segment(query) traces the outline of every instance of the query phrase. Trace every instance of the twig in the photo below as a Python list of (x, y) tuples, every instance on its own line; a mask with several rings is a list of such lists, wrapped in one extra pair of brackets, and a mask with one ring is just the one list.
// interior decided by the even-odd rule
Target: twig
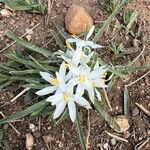
[(112, 108), (109, 100), (108, 97), (107, 93), (105, 88), (103, 89), (104, 93), (104, 96), (108, 106), (111, 111), (112, 111)]
[(126, 87), (133, 85), (134, 84), (146, 76), (150, 73), (150, 70), (142, 76), (136, 80), (124, 86), (128, 86)]
[(88, 118), (87, 116), (88, 128), (87, 133), (86, 144), (87, 150), (89, 147), (89, 141), (91, 129), (90, 115), (90, 110), (88, 110)]
[(136, 150), (142, 150), (143, 147), (147, 144), (150, 139), (150, 138), (147, 138), (143, 143), (143, 141), (139, 143), (135, 146)]
[(26, 88), (16, 96), (11, 100), (9, 101), (12, 102), (13, 102), (25, 93), (29, 90), (31, 89), (28, 87)]
[(48, 23), (51, 12), (53, 5), (53, 4), (55, 0), (47, 0), (48, 7), (46, 21), (45, 20), (46, 24), (47, 26), (48, 24)]
[(150, 111), (149, 111), (145, 108), (144, 107), (142, 104), (135, 103), (143, 112), (149, 116), (150, 116)]
[[(10, 123), (8, 123), (14, 130), (18, 135), (22, 134)], [(6, 116), (2, 113), (4, 112), (0, 112), (0, 114), (1, 114), (4, 119), (5, 117)]]
[(146, 47), (147, 46), (143, 46), (143, 48), (141, 52), (134, 60), (130, 62), (127, 66), (130, 66), (137, 61), (144, 52)]
[[(21, 38), (25, 36), (38, 26), (41, 24), (39, 23), (37, 24), (33, 27), (34, 28), (29, 29), (26, 33), (19, 37)], [(0, 53), (1, 53), (5, 50), (17, 42), (15, 41), (13, 42), (6, 47), (1, 50), (0, 49)]]
[(113, 134), (108, 132), (109, 131), (105, 131), (109, 136), (116, 139), (116, 140), (121, 141), (128, 143), (128, 140), (127, 140), (123, 138)]

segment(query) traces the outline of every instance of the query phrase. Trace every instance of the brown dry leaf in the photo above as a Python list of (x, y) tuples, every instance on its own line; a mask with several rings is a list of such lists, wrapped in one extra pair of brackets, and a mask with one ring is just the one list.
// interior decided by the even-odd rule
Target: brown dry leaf
[(34, 143), (34, 139), (31, 133), (27, 133), (26, 136), (26, 149), (28, 150), (32, 150)]
[(120, 132), (124, 132), (127, 131), (130, 127), (129, 121), (125, 116), (121, 115), (119, 116), (118, 116), (115, 118), (113, 119), (116, 121), (120, 128)]

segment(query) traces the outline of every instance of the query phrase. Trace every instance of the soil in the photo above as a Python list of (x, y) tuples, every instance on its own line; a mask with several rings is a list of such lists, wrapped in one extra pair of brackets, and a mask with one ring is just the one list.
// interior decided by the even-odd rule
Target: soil
[[(150, 110), (150, 74), (129, 88), (130, 102), (131, 100), (130, 109), (130, 129), (124, 133), (120, 134), (114, 132), (100, 116), (94, 111), (90, 111), (90, 120), (91, 126), (90, 130), (89, 147), (90, 150), (101, 150), (105, 149), (112, 150), (135, 150), (140, 142), (143, 142), (150, 137), (150, 117), (144, 113), (135, 104), (136, 102), (141, 104), (148, 110)], [(40, 15), (24, 12), (26, 11), (16, 12), (13, 16), (7, 17), (9, 18), (0, 16), (0, 49), (2, 49), (12, 42), (4, 34), (8, 29), (20, 36), (24, 34), (26, 30), (31, 28), (40, 22), (40, 25), (34, 29), (33, 33), (31, 36), (31, 42), (43, 47), (50, 49), (52, 51), (56, 51), (57, 48), (54, 39), (50, 44), (46, 44), (51, 38), (50, 29), (54, 28), (53, 20), (57, 22), (60, 26), (64, 26), (64, 17), (68, 9), (71, 4), (76, 4), (84, 7), (94, 20), (95, 24), (98, 24), (107, 19), (110, 14), (101, 4), (99, 0), (55, 0), (54, 4), (52, 8), (48, 25), (45, 21), (46, 15)], [(57, 126), (54, 126), (54, 121), (47, 118), (39, 118), (36, 120), (29, 120), (27, 117), (11, 124), (22, 134), (18, 135), (13, 128), (9, 125), (7, 136), (11, 150), (25, 150), (25, 137), (27, 133), (32, 133), (34, 140), (34, 150), (49, 150), (47, 149), (56, 150), (80, 150), (80, 142), (74, 126), (70, 120), (66, 120), (61, 124)], [(127, 39), (119, 33), (116, 34), (115, 42), (123, 42), (128, 51), (131, 47), (132, 49), (126, 58), (127, 59), (115, 57), (113, 53), (105, 49), (99, 52), (101, 57), (106, 61), (115, 64), (124, 64), (133, 59), (139, 54), (144, 44), (147, 46), (142, 57), (138, 60), (137, 64), (150, 64), (150, 51), (148, 42), (143, 43), (143, 39), (146, 35), (150, 35), (150, 27), (149, 29), (150, 21), (150, 4), (149, 0), (132, 0), (124, 9), (124, 11), (129, 10), (137, 10), (139, 13), (139, 17), (136, 24), (137, 26), (141, 25), (142, 29), (136, 39), (131, 36)], [(143, 71), (138, 71), (133, 74), (124, 82), (119, 78), (113, 87), (109, 92), (109, 97), (113, 110), (112, 115), (118, 115), (123, 114), (123, 95), (124, 85), (133, 81), (134, 81), (140, 77), (146, 72)], [(24, 97), (20, 98), (12, 104), (9, 104), (2, 107), (5, 103), (10, 101), (21, 90), (19, 86), (14, 85), (7, 90), (0, 92), (0, 109), (6, 116), (24, 109), (25, 107)], [(113, 133), (125, 138), (129, 141), (129, 143), (118, 141), (112, 146), (112, 138), (107, 135), (105, 131)], [(110, 27), (104, 36), (100, 43), (107, 46), (109, 41), (112, 39), (112, 28)], [(87, 112), (83, 109), (83, 127), (86, 136), (88, 123)], [(150, 140), (140, 149), (143, 150), (150, 150)], [(43, 139), (44, 135), (51, 138), (51, 141), (48, 145)], [(37, 130), (33, 132), (29, 128), (30, 123), (34, 124)], [(5, 61), (5, 57), (0, 53), (0, 62)], [(118, 19), (121, 23), (123, 21), (119, 19), (122, 14), (118, 15)], [(135, 40), (139, 40), (140, 44), (136, 45)], [(0, 9), (4, 7), (4, 5), (0, 5)], [(112, 25), (115, 23), (115, 20)]]

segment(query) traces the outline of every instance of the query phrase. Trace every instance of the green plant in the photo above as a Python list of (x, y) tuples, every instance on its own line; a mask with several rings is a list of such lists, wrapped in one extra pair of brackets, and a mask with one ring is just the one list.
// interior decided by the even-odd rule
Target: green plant
[(111, 42), (111, 46), (108, 48), (118, 57), (123, 57), (125, 52), (125, 49), (122, 43), (118, 44), (118, 46), (115, 42)]
[(26, 10), (30, 12), (39, 13), (45, 14), (44, 13), (46, 9), (46, 6), (43, 1), (44, 0), (0, 0), (0, 2), (2, 2), (6, 4), (11, 8), (15, 10)]

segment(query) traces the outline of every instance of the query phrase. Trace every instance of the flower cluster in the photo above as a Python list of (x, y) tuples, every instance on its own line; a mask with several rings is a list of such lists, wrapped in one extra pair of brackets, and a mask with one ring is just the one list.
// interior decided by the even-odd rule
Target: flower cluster
[[(71, 120), (74, 122), (76, 118), (76, 103), (86, 108), (87, 109), (91, 109), (90, 102), (84, 97), (84, 93), (87, 92), (90, 100), (94, 102), (95, 97), (99, 100), (101, 100), (101, 95), (98, 89), (107, 87), (104, 77), (106, 74), (107, 68), (104, 66), (100, 66), (98, 62), (96, 62), (94, 66), (90, 68), (90, 61), (93, 55), (91, 51), (91, 49), (97, 48), (101, 48), (103, 47), (99, 45), (94, 43), (93, 42), (88, 40), (92, 34), (94, 30), (94, 25), (90, 30), (85, 40), (82, 40), (76, 37), (70, 38), (66, 40), (67, 47), (67, 51), (65, 52), (59, 51), (60, 56), (63, 60), (62, 64), (60, 66), (59, 71), (55, 73), (56, 75), (54, 76), (49, 73), (45, 72), (40, 72), (40, 74), (44, 80), (45, 80), (50, 83), (50, 86), (36, 92), (36, 94), (40, 96), (47, 95), (53, 93), (53, 95), (49, 96), (46, 101), (51, 103), (51, 105), (56, 105), (56, 108), (53, 117), (54, 119), (59, 117), (63, 112), (66, 107), (68, 107)], [(85, 52), (88, 50), (88, 53)]]

